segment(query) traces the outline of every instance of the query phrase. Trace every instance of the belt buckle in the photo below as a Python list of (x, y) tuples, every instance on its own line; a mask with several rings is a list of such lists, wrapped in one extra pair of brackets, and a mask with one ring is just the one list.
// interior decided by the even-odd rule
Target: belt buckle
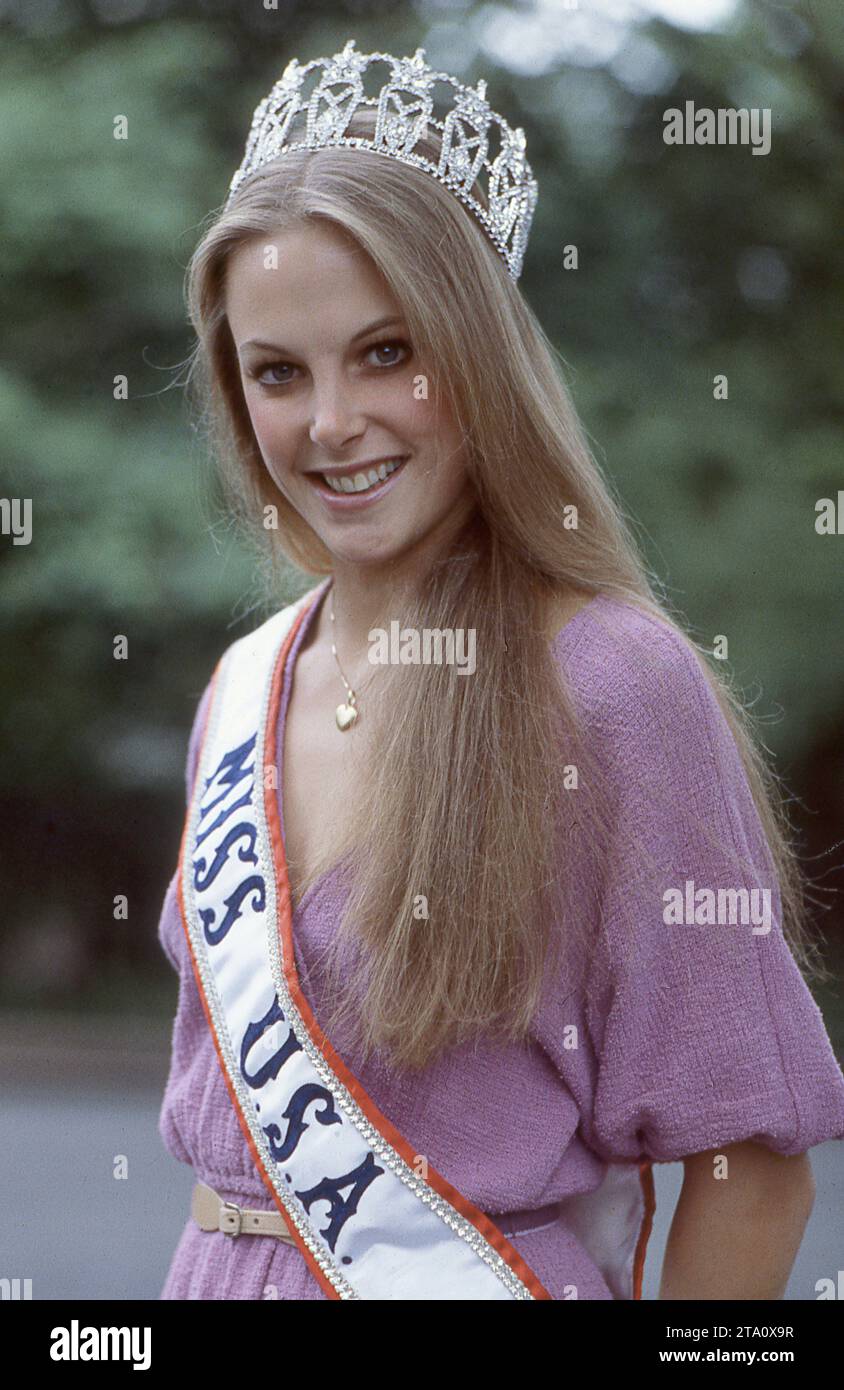
[(219, 1231), (236, 1238), (242, 1232), (243, 1212), (241, 1207), (234, 1202), (226, 1201), (221, 1201), (221, 1208), (219, 1218)]

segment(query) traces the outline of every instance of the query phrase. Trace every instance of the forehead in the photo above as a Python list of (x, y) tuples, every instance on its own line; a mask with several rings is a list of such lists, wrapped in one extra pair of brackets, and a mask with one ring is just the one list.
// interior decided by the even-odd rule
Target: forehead
[(312, 343), (315, 337), (352, 337), (367, 320), (402, 311), (372, 259), (340, 228), (313, 222), (294, 229), (254, 237), (230, 255), (225, 274), (225, 309), (236, 344), (253, 337), (290, 341), (297, 336)]

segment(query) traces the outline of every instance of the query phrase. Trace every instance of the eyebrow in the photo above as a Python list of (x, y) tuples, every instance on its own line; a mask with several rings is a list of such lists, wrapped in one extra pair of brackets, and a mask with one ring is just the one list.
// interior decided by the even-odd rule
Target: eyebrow
[[(399, 324), (403, 322), (402, 316), (390, 315), (377, 320), (362, 329), (351, 338), (350, 343), (353, 344), (376, 330), (389, 326)], [(282, 355), (295, 355), (285, 348), (279, 345), (256, 339), (245, 340), (238, 350), (239, 353), (250, 347), (276, 352)]]

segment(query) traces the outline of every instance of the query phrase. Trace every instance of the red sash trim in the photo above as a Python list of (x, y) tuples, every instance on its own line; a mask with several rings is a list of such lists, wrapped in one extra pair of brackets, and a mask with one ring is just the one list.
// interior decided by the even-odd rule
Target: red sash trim
[(655, 1213), (655, 1195), (652, 1164), (649, 1160), (639, 1164), (639, 1171), (645, 1206), (634, 1258), (633, 1275), (633, 1300), (642, 1300), (642, 1285), (647, 1247), (653, 1224), (653, 1217)]

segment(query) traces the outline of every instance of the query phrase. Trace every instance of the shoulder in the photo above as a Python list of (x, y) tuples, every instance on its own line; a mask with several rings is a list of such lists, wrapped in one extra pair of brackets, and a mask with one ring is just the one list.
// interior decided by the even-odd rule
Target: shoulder
[(554, 641), (553, 650), (589, 741), (610, 762), (636, 766), (684, 762), (690, 767), (710, 758), (715, 747), (729, 754), (734, 747), (727, 722), (703, 657), (690, 638), (667, 618), (632, 601), (599, 594)]
[(664, 703), (666, 696), (699, 699), (703, 691), (711, 689), (704, 668), (704, 658), (689, 637), (663, 615), (648, 610), (631, 601), (600, 594), (584, 607), (554, 642), (553, 649), (561, 667), (576, 690), (588, 699), (589, 706), (604, 714), (621, 713), (635, 706), (641, 713)]
[[(608, 882), (614, 877), (616, 895), (633, 900), (634, 891), (652, 892), (686, 881), (726, 888), (760, 880), (777, 893), (776, 871), (751, 776), (751, 747), (734, 699), (690, 638), (670, 621), (631, 602), (602, 596), (582, 614), (567, 647), (557, 644), (565, 681), (578, 714), (587, 778), (597, 763), (597, 785), (607, 790), (614, 844)], [(658, 929), (654, 942), (659, 950), (663, 939)]]

